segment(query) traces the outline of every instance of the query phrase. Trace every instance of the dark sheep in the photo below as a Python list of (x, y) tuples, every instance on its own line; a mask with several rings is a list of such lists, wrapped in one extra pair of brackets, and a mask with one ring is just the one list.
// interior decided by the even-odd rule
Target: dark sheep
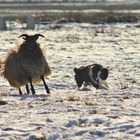
[[(75, 75), (75, 79), (78, 87), (79, 88), (84, 84), (85, 86), (90, 85), (94, 86), (96, 89), (100, 89), (102, 88), (107, 89), (108, 87), (107, 83), (104, 81), (107, 79), (109, 72), (109, 71), (106, 67), (105, 69), (102, 65), (96, 64), (92, 64), (94, 65), (82, 66), (79, 68), (74, 68)], [(104, 83), (104, 87), (103, 85)]]
[(8, 54), (4, 62), (3, 63), (3, 70), (2, 74), (8, 81), (11, 86), (19, 89), (19, 93), (21, 96), (22, 92), (20, 87), (25, 85), (26, 87), (27, 94), (29, 94), (29, 90), (28, 83), (30, 83), (31, 89), (31, 91), (33, 95), (35, 94), (35, 90), (33, 84), (33, 82), (36, 82), (42, 80), (43, 82), (47, 93), (50, 93), (50, 91), (45, 81), (44, 77), (45, 75), (48, 76), (51, 72), (50, 68), (48, 64), (45, 56), (45, 52), (40, 48), (40, 44), (36, 42), (39, 37), (44, 37), (43, 35), (39, 34), (31, 35), (23, 34), (18, 38), (22, 37), (24, 40), (24, 42), (20, 45), (15, 47), (13, 51), (12, 49)]

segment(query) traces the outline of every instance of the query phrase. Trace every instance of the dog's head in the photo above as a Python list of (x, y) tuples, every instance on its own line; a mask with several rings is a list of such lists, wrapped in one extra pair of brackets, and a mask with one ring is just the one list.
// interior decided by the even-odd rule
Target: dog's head
[(91, 79), (93, 76), (92, 82), (93, 81), (96, 85), (97, 84), (99, 89), (108, 89), (109, 88), (108, 85), (105, 80), (107, 79), (109, 74), (109, 70), (107, 68), (103, 68), (103, 66), (96, 64), (94, 64), (96, 65), (90, 68), (92, 72), (92, 74), (91, 72), (92, 77), (90, 75)]

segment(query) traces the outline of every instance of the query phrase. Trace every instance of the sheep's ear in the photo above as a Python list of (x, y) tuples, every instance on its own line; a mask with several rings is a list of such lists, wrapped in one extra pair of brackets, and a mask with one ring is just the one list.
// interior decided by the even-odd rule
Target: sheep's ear
[(107, 78), (109, 73), (108, 69), (104, 68), (101, 70), (101, 78), (102, 80), (106, 80)]
[(78, 68), (74, 68), (74, 72), (77, 74), (79, 70)]
[(25, 41), (27, 38), (28, 37), (30, 37), (26, 34), (23, 34), (18, 37), (18, 38), (22, 37)]
[(41, 34), (36, 34), (35, 33), (34, 38), (36, 41), (39, 37), (40, 36), (44, 38), (45, 38), (45, 36)]

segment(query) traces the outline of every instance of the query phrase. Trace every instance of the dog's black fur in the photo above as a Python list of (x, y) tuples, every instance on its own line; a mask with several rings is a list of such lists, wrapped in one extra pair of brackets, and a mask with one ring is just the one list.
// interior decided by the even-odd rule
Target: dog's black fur
[(78, 88), (80, 88), (84, 82), (85, 85), (91, 85), (95, 87), (97, 89), (98, 89), (100, 85), (100, 81), (102, 80), (106, 80), (108, 76), (109, 72), (109, 71), (106, 67), (105, 69), (102, 65), (96, 64), (92, 64), (94, 65), (82, 66), (79, 68), (74, 68), (75, 76), (75, 78)]

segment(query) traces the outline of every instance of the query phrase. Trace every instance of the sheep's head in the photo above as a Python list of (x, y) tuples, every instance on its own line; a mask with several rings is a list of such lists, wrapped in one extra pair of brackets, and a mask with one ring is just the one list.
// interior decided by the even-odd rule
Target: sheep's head
[(23, 34), (18, 37), (20, 38), (21, 37), (25, 40), (24, 44), (27, 44), (25, 45), (30, 47), (27, 49), (31, 49), (37, 46), (37, 43), (36, 42), (40, 35), (40, 37), (45, 37), (41, 34), (39, 34), (31, 35)]

